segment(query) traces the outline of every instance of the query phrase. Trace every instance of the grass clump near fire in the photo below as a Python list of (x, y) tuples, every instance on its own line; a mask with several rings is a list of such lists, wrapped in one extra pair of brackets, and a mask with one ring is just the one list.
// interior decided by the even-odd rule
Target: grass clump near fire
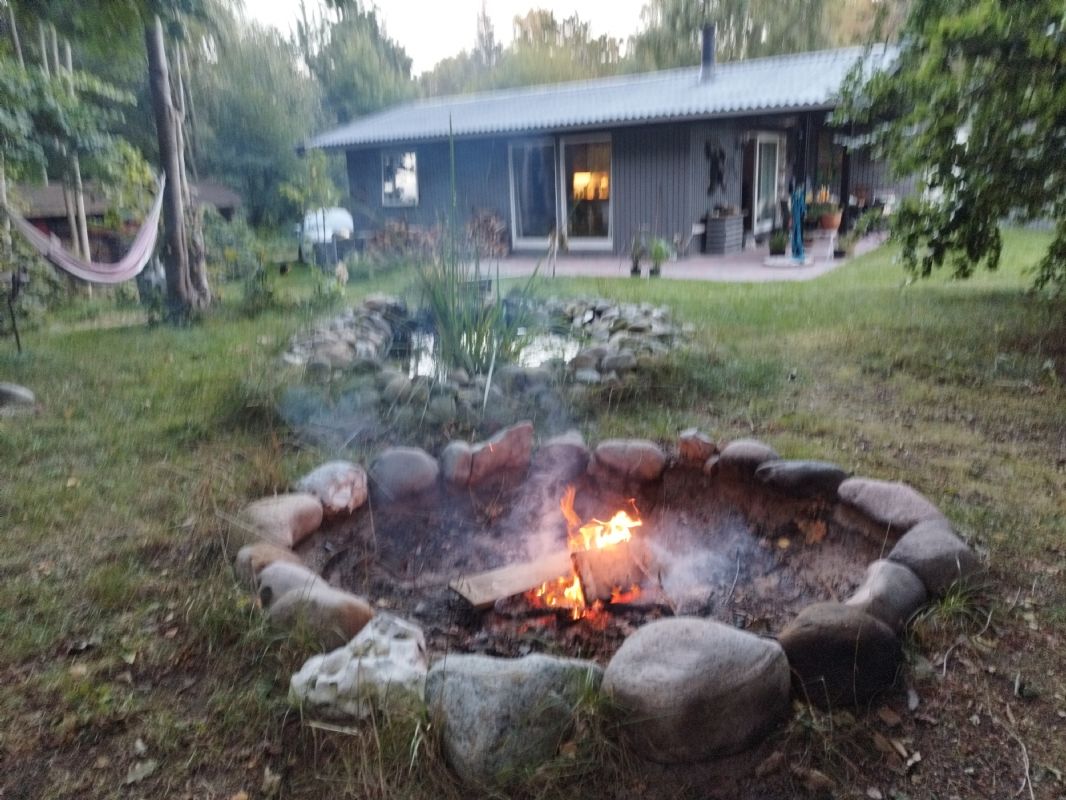
[[(224, 309), (192, 328), (84, 328), (75, 321), (28, 335), (23, 358), (6, 345), (0, 356), (0, 376), (33, 388), (43, 406), (35, 416), (0, 419), (0, 517), (3, 533), (0, 591), (0, 794), (39, 797), (119, 797), (125, 780), (147, 796), (247, 796), (462, 797), (441, 761), (432, 729), (397, 720), (340, 728), (307, 725), (286, 704), (287, 680), (308, 653), (308, 642), (272, 631), (233, 580), (225, 547), (227, 517), (250, 498), (277, 490), (328, 455), (296, 447), (272, 411), (274, 359), (290, 334), (310, 321), (304, 314), (270, 310), (254, 319)], [(758, 435), (789, 457), (830, 459), (859, 474), (909, 482), (928, 495), (989, 558), (991, 577), (978, 598), (951, 596), (919, 622), (909, 656), (908, 687), (873, 708), (821, 717), (805, 710), (769, 747), (784, 754), (753, 785), (767, 799), (820, 791), (816, 772), (845, 794), (980, 797), (1014, 795), (1028, 775), (1035, 796), (1059, 796), (1066, 767), (1066, 671), (1061, 662), (1066, 615), (1066, 327), (1062, 306), (1028, 294), (1024, 270), (1038, 260), (1048, 236), (1010, 231), (1001, 271), (960, 283), (939, 278), (907, 286), (889, 247), (808, 284), (737, 285), (587, 280), (554, 280), (546, 290), (668, 305), (697, 329), (690, 349), (672, 356), (627, 397), (596, 396), (573, 412), (590, 442), (621, 434), (673, 441), (678, 430), (696, 424), (720, 440)], [(601, 737), (577, 738), (571, 760), (525, 780), (527, 796), (650, 796), (649, 768), (592, 747)], [(415, 277), (409, 272), (348, 288), (349, 298), (378, 289), (397, 290)], [(696, 774), (670, 786), (675, 796), (707, 796)], [(149, 760), (155, 767), (144, 777), (129, 770)], [(610, 721), (593, 708), (595, 726)]]

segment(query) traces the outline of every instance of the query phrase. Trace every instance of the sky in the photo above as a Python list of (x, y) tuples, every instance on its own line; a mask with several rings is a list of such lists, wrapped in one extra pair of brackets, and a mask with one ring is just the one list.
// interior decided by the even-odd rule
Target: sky
[[(439, 60), (472, 48), (476, 37), (476, 22), (483, 0), (380, 0), (376, 5), (390, 37), (399, 42), (413, 60), (413, 73), (417, 75), (432, 68)], [(543, 0), (486, 0), (486, 7), (495, 29), (497, 40), (506, 45), (512, 39), (512, 19), (535, 7), (553, 11), (559, 20), (578, 12), (583, 21), (589, 22), (594, 36), (605, 34), (624, 40), (640, 28), (640, 12), (645, 0), (591, 0), (587, 2)], [(245, 0), (245, 15), (288, 33), (297, 18), (300, 0)], [(318, 5), (318, 0), (306, 0), (309, 9)]]

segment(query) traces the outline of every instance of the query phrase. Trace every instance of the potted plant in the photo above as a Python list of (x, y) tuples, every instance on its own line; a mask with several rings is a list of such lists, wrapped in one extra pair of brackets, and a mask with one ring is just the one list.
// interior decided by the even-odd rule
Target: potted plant
[(842, 219), (842, 209), (838, 205), (831, 203), (815, 203), (808, 210), (808, 216), (810, 219), (817, 220), (821, 229), (830, 231), (839, 229)]
[(788, 245), (789, 237), (785, 230), (781, 229), (777, 229), (770, 234), (769, 241), (769, 254), (772, 256), (781, 256), (785, 254)]
[(834, 246), (833, 258), (853, 257), (857, 243), (861, 237), (858, 231), (853, 230), (838, 237)]
[(671, 248), (669, 243), (665, 239), (659, 238), (655, 238), (651, 243), (648, 249), (648, 256), (652, 263), (649, 273), (649, 277), (659, 277), (661, 274), (661, 265), (671, 257)]

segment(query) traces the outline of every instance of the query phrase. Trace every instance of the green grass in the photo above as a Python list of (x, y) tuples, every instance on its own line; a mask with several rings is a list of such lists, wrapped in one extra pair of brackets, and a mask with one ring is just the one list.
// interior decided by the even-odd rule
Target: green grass
[[(0, 418), (0, 720), (0, 788), (22, 797), (119, 797), (135, 738), (142, 737), (162, 766), (141, 788), (154, 796), (198, 795), (203, 781), (224, 798), (244, 789), (256, 797), (266, 765), (283, 775), (284, 796), (455, 797), (463, 792), (448, 781), (430, 736), (410, 769), (410, 732), (391, 728), (345, 736), (302, 727), (284, 702), (288, 676), (303, 659), (305, 643), (272, 633), (231, 577), (224, 519), (250, 498), (279, 488), (324, 455), (296, 448), (273, 412), (276, 355), (291, 334), (311, 324), (314, 314), (306, 305), (249, 319), (237, 314), (238, 288), (221, 309), (191, 328), (107, 327), (127, 313), (99, 301), (26, 335), (21, 358), (9, 341), (0, 342), (0, 378), (33, 387), (43, 406), (33, 417)], [(1024, 652), (1026, 673), (1039, 675), (1047, 700), (1066, 691), (1066, 677), (1047, 635), (1061, 636), (1066, 604), (1061, 575), (1066, 544), (1066, 326), (1063, 309), (1027, 292), (1027, 272), (1049, 240), (1040, 233), (1008, 232), (1002, 270), (960, 283), (941, 278), (909, 284), (889, 247), (810, 283), (750, 285), (618, 280), (546, 280), (540, 291), (666, 304), (697, 329), (690, 349), (674, 355), (628, 395), (583, 404), (576, 416), (591, 441), (611, 435), (646, 435), (669, 443), (679, 429), (696, 424), (721, 440), (752, 435), (768, 439), (784, 456), (824, 458), (861, 474), (909, 481), (941, 506), (965, 536), (990, 554), (994, 625), (1004, 658)], [(1050, 727), (1055, 716), (1033, 712), (1022, 730), (1034, 762), (1066, 769), (1066, 749)], [(530, 784), (536, 797), (564, 796), (575, 782), (593, 796), (597, 780), (640, 781), (606, 767)], [(349, 285), (350, 299), (372, 291), (401, 291), (414, 283), (411, 270)], [(295, 303), (314, 291), (310, 275), (299, 271), (278, 282), (282, 296)], [(1022, 612), (1035, 614), (1035, 631)]]

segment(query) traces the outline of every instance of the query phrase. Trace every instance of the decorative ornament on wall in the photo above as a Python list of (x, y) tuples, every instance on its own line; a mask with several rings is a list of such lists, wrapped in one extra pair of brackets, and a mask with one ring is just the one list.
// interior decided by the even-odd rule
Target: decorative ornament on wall
[(725, 190), (725, 152), (718, 140), (708, 140), (705, 145), (705, 155), (709, 164), (709, 182), (707, 194), (712, 195), (717, 190)]

